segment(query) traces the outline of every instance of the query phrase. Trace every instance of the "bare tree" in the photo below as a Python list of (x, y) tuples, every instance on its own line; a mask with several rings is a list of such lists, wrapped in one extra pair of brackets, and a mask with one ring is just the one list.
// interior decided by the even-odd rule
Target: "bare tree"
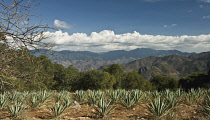
[(0, 90), (4, 88), (2, 87), (5, 85), (15, 86), (16, 85), (6, 79), (6, 77), (16, 77), (25, 76), (21, 73), (19, 73), (15, 70), (15, 66), (17, 63), (17, 61), (14, 61), (19, 57), (26, 57), (24, 53), (26, 52), (21, 52), (24, 54), (17, 54), (17, 50), (23, 50), (34, 49), (38, 50), (41, 48), (48, 49), (48, 50), (52, 48), (52, 44), (43, 42), (43, 40), (47, 38), (48, 36), (43, 33), (49, 29), (53, 29), (46, 24), (41, 21), (43, 20), (38, 20), (40, 21), (35, 23), (33, 20), (35, 19), (37, 21), (38, 16), (31, 14), (31, 10), (38, 5), (35, 0), (1, 0), (0, 5)]
[(48, 49), (52, 47), (51, 44), (43, 42), (43, 41), (47, 36), (43, 34), (43, 33), (49, 29), (51, 29), (47, 24), (43, 23), (42, 24), (40, 20), (38, 23), (31, 23), (31, 19), (36, 19), (38, 17), (30, 13), (30, 9), (31, 9), (36, 6), (35, 1), (27, 0), (29, 1), (23, 0), (3, 0), (0, 4), (0, 31), (1, 32), (9, 38), (0, 41), (11, 47), (15, 47), (16, 49), (27, 48), (31, 47), (37, 49), (41, 47), (42, 48), (48, 48)]

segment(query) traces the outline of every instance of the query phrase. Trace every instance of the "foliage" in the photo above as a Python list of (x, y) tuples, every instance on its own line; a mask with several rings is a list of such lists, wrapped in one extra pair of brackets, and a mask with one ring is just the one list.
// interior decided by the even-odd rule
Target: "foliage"
[(116, 103), (120, 100), (121, 96), (122, 93), (120, 89), (116, 89), (118, 90), (108, 90), (106, 91), (108, 95), (111, 100), (111, 104), (115, 104)]
[(206, 75), (202, 73), (194, 73), (190, 75), (182, 78), (179, 80), (179, 86), (181, 86), (181, 88), (188, 90), (188, 89), (193, 88), (197, 88), (201, 87), (205, 88), (209, 88), (210, 84), (210, 82), (208, 78), (208, 75)]
[(142, 76), (141, 77), (139, 73), (135, 71), (130, 71), (132, 72), (128, 72), (125, 76), (125, 77), (122, 82), (122, 88), (125, 89), (138, 89), (145, 90), (146, 88), (145, 89), (146, 81)]
[(4, 108), (8, 100), (8, 96), (7, 98), (6, 94), (0, 94), (0, 110)]
[(86, 95), (85, 91), (81, 90), (77, 90), (76, 92), (75, 90), (75, 94), (74, 99), (80, 102), (84, 101), (86, 97)]
[(54, 117), (58, 117), (60, 115), (66, 110), (67, 106), (63, 103), (57, 102), (59, 103), (55, 103), (54, 107), (50, 108), (51, 111)]
[(103, 92), (99, 90), (95, 91), (88, 90), (88, 103), (91, 105), (97, 105), (99, 100), (104, 97), (104, 93)]
[(104, 72), (107, 72), (115, 77), (116, 81), (116, 82), (113, 87), (116, 89), (117, 89), (121, 88), (121, 84), (123, 79), (124, 79), (124, 74), (125, 76), (123, 68), (118, 64), (112, 64), (112, 65), (104, 69)]
[(111, 104), (110, 105), (111, 101), (109, 101), (106, 99), (102, 97), (99, 101), (97, 105), (98, 106), (93, 106), (95, 110), (95, 114), (100, 118), (103, 118), (110, 114), (111, 114), (111, 113), (114, 109), (112, 105)]
[(24, 102), (17, 101), (13, 104), (15, 105), (12, 105), (8, 106), (8, 110), (12, 117), (16, 117), (26, 108), (24, 104), (22, 103)]
[[(35, 1), (27, 0), (13, 0), (5, 1), (7, 0), (2, 0), (0, 4), (0, 9), (1, 7), (0, 14), (0, 51), (0, 91), (3, 91), (7, 89), (18, 88), (24, 88), (23, 84), (31, 82), (36, 83), (35, 81), (36, 80), (34, 75), (39, 69), (36, 67), (29, 67), (33, 65), (33, 59), (35, 58), (27, 53), (28, 49), (32, 49), (32, 48), (37, 50), (41, 48), (48, 49), (48, 50), (52, 48), (52, 44), (42, 41), (49, 36), (43, 33), (51, 28), (45, 23), (41, 22), (34, 23), (33, 20), (34, 19), (38, 20), (36, 15), (31, 14), (30, 12), (32, 8), (38, 5)], [(19, 78), (23, 81), (18, 82)], [(38, 69), (30, 69), (32, 68), (36, 68)], [(38, 84), (42, 82), (37, 82)]]
[(178, 80), (177, 80), (174, 78), (166, 76), (158, 75), (154, 76), (151, 80), (151, 84), (152, 82), (154, 86), (155, 85), (158, 90), (173, 89), (179, 88), (178, 87)]
[(81, 87), (76, 89), (88, 90), (88, 89), (92, 90), (96, 89), (95, 90), (103, 89), (101, 90), (106, 89), (112, 89), (113, 87), (113, 86), (116, 82), (115, 78), (111, 75), (109, 73), (96, 70), (88, 70), (90, 71), (83, 72), (81, 75), (80, 79), (77, 84), (78, 87)]
[(129, 92), (125, 92), (123, 96), (121, 98), (121, 102), (122, 106), (123, 106), (128, 109), (130, 109), (134, 107), (135, 107), (135, 106), (139, 99), (136, 99), (134, 95), (130, 92), (128, 91)]
[(167, 102), (165, 101), (166, 100), (160, 97), (155, 98), (148, 106), (147, 105), (149, 113), (150, 117), (152, 117), (154, 119), (160, 119), (166, 114), (169, 109)]

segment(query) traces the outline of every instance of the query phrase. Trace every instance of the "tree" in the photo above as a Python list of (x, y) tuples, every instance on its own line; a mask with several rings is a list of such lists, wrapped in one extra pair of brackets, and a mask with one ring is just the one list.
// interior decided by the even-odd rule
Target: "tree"
[(144, 90), (146, 89), (145, 86), (147, 82), (146, 81), (139, 73), (135, 71), (130, 71), (132, 72), (128, 72), (125, 76), (125, 79), (123, 79), (122, 84), (122, 88), (125, 89), (140, 89)]
[(75, 90), (76, 86), (77, 83), (80, 76), (80, 75), (79, 71), (72, 66), (70, 66), (66, 68), (59, 64), (55, 63), (54, 66), (55, 64), (54, 68), (55, 67), (54, 75), (54, 79), (56, 82), (55, 86), (54, 84), (54, 89), (61, 90)]
[(89, 89), (93, 90), (106, 89), (112, 89), (114, 84), (116, 83), (116, 81), (114, 77), (115, 76), (110, 75), (109, 73), (96, 70), (90, 70), (82, 73), (80, 78), (77, 84), (78, 88), (76, 89), (81, 89), (85, 90)]
[(10, 47), (11, 50), (11, 48), (20, 49), (25, 48), (29, 48), (29, 47), (37, 49), (41, 47), (44, 48), (48, 48), (52, 46), (48, 43), (43, 42), (43, 40), (48, 37), (43, 33), (49, 29), (51, 29), (47, 24), (39, 22), (40, 23), (34, 23), (33, 24), (32, 19), (37, 19), (37, 16), (30, 13), (30, 9), (38, 5), (38, 4), (33, 1), (29, 0), (3, 0), (0, 4), (1, 9), (0, 14), (0, 33), (8, 37), (10, 39), (1, 39), (1, 43), (3, 43)]
[(188, 76), (184, 77), (179, 80), (179, 86), (182, 88), (187, 90), (193, 88), (197, 88), (201, 87), (205, 88), (209, 88), (210, 84), (210, 80), (208, 79), (208, 75), (206, 75), (202, 73), (198, 72), (199, 73), (194, 73)]
[[(13, 87), (15, 88), (16, 84), (14, 84), (13, 80), (21, 78), (24, 83), (24, 78), (26, 78), (22, 76), (26, 76), (28, 75), (23, 75), (23, 72), (21, 73), (17, 70), (16, 65), (21, 64), (23, 64), (23, 61), (20, 61), (19, 58), (23, 58), (28, 60), (23, 60), (29, 62), (33, 59), (28, 53), (27, 55), (27, 50), (32, 48), (37, 50), (40, 48), (51, 49), (53, 44), (49, 43), (45, 43), (43, 40), (48, 37), (47, 36), (44, 32), (51, 28), (46, 24), (41, 22), (36, 23), (31, 20), (36, 19), (37, 22), (37, 16), (30, 13), (31, 8), (35, 7), (37, 5), (36, 2), (29, 0), (2, 0), (0, 3), (0, 63), (1, 61), (0, 70), (0, 91), (4, 89), (4, 86), (8, 86)], [(25, 82), (29, 81), (25, 79)], [(9, 79), (4, 79), (7, 78)]]
[(159, 90), (172, 89), (176, 89), (178, 86), (178, 80), (177, 80), (174, 78), (166, 76), (158, 75), (154, 76), (153, 76), (151, 80), (151, 83), (155, 86), (157, 86), (155, 87)]
[(121, 83), (124, 78), (125, 73), (124, 72), (124, 71), (120, 65), (118, 64), (112, 64), (112, 65), (104, 69), (104, 72), (107, 72), (115, 77), (116, 81), (115, 85), (114, 86), (115, 89), (120, 88), (121, 88)]

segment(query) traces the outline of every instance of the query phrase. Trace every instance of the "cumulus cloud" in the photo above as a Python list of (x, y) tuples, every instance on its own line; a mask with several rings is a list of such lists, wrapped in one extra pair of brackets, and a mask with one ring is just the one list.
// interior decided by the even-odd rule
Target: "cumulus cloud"
[(54, 26), (61, 28), (65, 28), (68, 29), (72, 27), (67, 23), (63, 21), (58, 20), (54, 20)]
[(107, 30), (103, 30), (103, 31), (96, 33), (98, 32), (92, 32), (89, 36), (85, 33), (75, 33), (71, 35), (70, 35), (66, 32), (59, 31), (53, 32), (47, 32), (45, 33), (49, 35), (52, 36), (44, 41), (49, 42), (53, 42), (55, 45), (54, 50), (63, 50), (82, 51), (103, 52), (114, 50), (130, 50), (138, 48), (151, 48), (161, 50), (171, 50), (175, 49), (186, 52), (198, 52), (209, 51), (210, 49), (210, 34), (208, 35), (190, 36), (185, 35), (181, 36), (175, 36), (153, 35), (146, 35), (148, 34), (143, 35), (138, 32), (134, 31), (133, 33), (115, 34), (114, 31)]

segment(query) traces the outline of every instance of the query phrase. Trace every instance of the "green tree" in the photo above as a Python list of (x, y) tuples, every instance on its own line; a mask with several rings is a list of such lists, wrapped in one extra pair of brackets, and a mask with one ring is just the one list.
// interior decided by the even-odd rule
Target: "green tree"
[(130, 71), (132, 72), (128, 72), (125, 76), (125, 79), (123, 79), (122, 84), (122, 88), (125, 89), (140, 89), (144, 90), (147, 88), (145, 88), (147, 83), (145, 79), (136, 71)]
[(198, 72), (199, 73), (194, 73), (188, 76), (184, 77), (179, 80), (179, 86), (182, 88), (187, 90), (191, 88), (197, 88), (201, 87), (205, 88), (209, 88), (210, 84), (210, 80), (208, 79), (208, 75), (206, 75), (202, 73)]
[(89, 89), (93, 90), (106, 89), (112, 89), (114, 84), (116, 83), (116, 78), (115, 80), (114, 76), (110, 75), (109, 73), (96, 70), (88, 70), (90, 71), (83, 72), (82, 71), (81, 76), (77, 84), (78, 88), (76, 89), (81, 89), (85, 90)]
[(117, 89), (117, 88), (121, 88), (121, 83), (124, 78), (125, 74), (123, 69), (122, 68), (119, 64), (112, 64), (112, 65), (104, 69), (104, 72), (107, 72), (115, 77), (116, 81), (115, 85), (114, 83), (114, 88)]
[(154, 76), (153, 76), (151, 80), (151, 82), (156, 88), (156, 89), (160, 90), (171, 89), (176, 89), (178, 86), (178, 80), (177, 80), (174, 78), (166, 76), (158, 75)]
[[(56, 63), (54, 63), (54, 69), (55, 67), (54, 72), (54, 78), (53, 78), (56, 82), (53, 88), (57, 90), (68, 89), (66, 88), (68, 86), (69, 87), (68, 90), (72, 89), (71, 88), (71, 86), (69, 86), (66, 84), (65, 84), (67, 79), (68, 79), (67, 73), (68, 74), (66, 69), (63, 65)], [(65, 86), (65, 87), (63, 86), (64, 84)]]
[(75, 85), (78, 81), (78, 80), (80, 77), (80, 73), (77, 69), (72, 66), (70, 66), (66, 68), (65, 71), (66, 74), (64, 75), (66, 76), (64, 80), (63, 80), (59, 86), (64, 89), (69, 90), (74, 90), (75, 89)]

